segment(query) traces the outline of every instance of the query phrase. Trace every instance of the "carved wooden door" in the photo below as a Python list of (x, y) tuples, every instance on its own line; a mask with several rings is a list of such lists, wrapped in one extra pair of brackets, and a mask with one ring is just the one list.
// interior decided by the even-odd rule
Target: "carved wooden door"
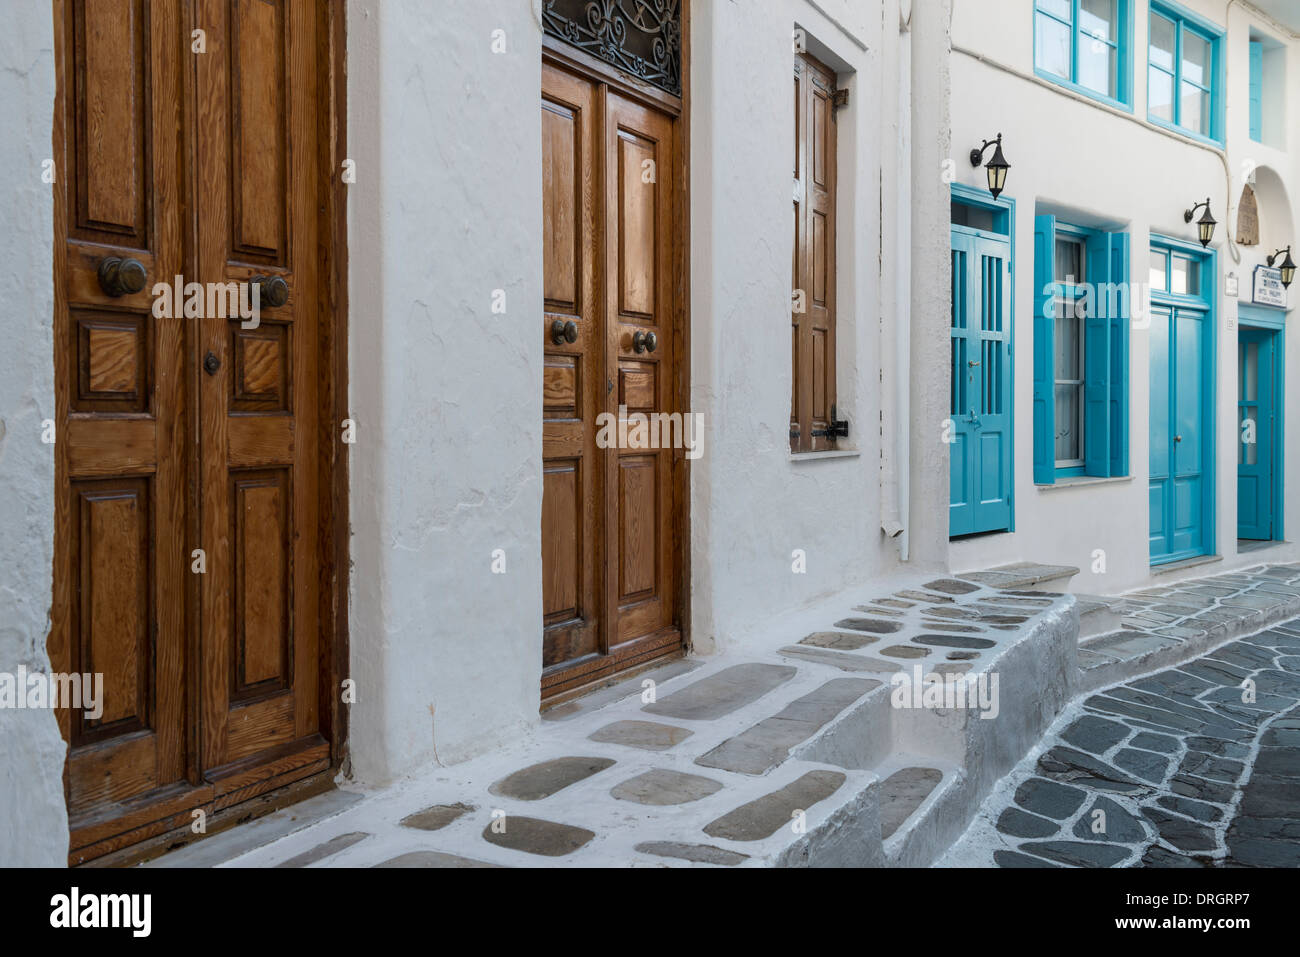
[(653, 414), (678, 413), (677, 273), (682, 245), (675, 232), (676, 126), (671, 115), (575, 68), (548, 62), (543, 64), (544, 319), (545, 355), (543, 410), (543, 698), (559, 695), (681, 648), (679, 593), (681, 572), (679, 466), (684, 451), (671, 435), (651, 428)]
[[(54, 620), (49, 646), (55, 670), (104, 674), (104, 714), (93, 720), (74, 708), (59, 711), (70, 749), (67, 784), (74, 863), (190, 822), (193, 809), (214, 811), (329, 766), (330, 748), (320, 729), (325, 545), (331, 535), (322, 510), (322, 449), (336, 438), (319, 413), (331, 371), (320, 350), (324, 295), (320, 227), (322, 103), (318, 88), (321, 10), (313, 0), (56, 0), (60, 79), (55, 155), (62, 170), (56, 212), (57, 503)], [(261, 309), (250, 315), (239, 309), (256, 285)]]

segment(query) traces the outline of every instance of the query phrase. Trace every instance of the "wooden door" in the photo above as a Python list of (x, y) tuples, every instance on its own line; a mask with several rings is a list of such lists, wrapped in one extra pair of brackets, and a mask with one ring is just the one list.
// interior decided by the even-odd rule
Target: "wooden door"
[[(54, 593), (49, 651), (54, 672), (103, 675), (103, 711), (97, 719), (78, 709), (59, 709), (59, 722), (70, 749), (64, 782), (72, 821), (185, 780), (188, 769), (187, 671), (189, 625), (186, 597), (191, 594), (187, 489), (192, 472), (189, 437), (192, 330), (182, 317), (154, 317), (150, 286), (184, 272), (181, 168), (182, 25), (180, 3), (107, 0), (56, 0), (60, 80), (55, 126), (56, 192), (55, 296), (56, 476)], [(119, 285), (99, 283), (99, 269), (117, 267)]]
[(952, 233), (952, 291), (950, 411), (954, 440), (950, 447), (950, 536), (1009, 529), (1011, 522), (1011, 386), (1008, 355), (1011, 329), (1010, 300), (1010, 245), (1005, 238), (953, 226)]
[(554, 63), (543, 64), (543, 144), (545, 308), (543, 552), (543, 697), (552, 697), (680, 649), (681, 507), (680, 480), (685, 450), (642, 426), (639, 417), (679, 413), (678, 280), (683, 244), (678, 234), (676, 124), (672, 115), (597, 78)]
[(199, 334), (200, 374), (202, 535), (208, 557), (201, 602), (202, 763), (209, 778), (216, 779), (225, 767), (278, 746), (319, 757), (327, 752), (318, 734), (319, 592), (319, 403), (317, 259), (316, 22), (311, 0), (199, 0), (199, 20), (208, 31), (208, 54), (197, 58), (196, 201), (199, 275), (206, 284), (280, 278), (288, 287), (288, 302), (279, 308), (263, 305), (256, 328), (239, 317), (204, 316)]
[[(70, 749), (66, 783), (75, 863), (191, 822), (194, 807), (214, 811), (329, 767), (332, 750), (323, 732), (321, 673), (330, 671), (325, 638), (332, 620), (334, 526), (321, 503), (332, 485), (335, 432), (320, 412), (332, 389), (332, 357), (322, 331), (328, 298), (320, 263), (331, 261), (331, 232), (320, 233), (328, 189), (321, 166), (325, 109), (317, 86), (328, 47), (320, 33), (329, 16), (312, 0), (56, 0), (60, 86), (54, 137), (62, 183), (56, 204), (56, 288), (57, 484), (54, 614), (49, 646), (54, 670), (105, 674), (104, 714), (94, 722), (75, 709), (59, 712)], [(237, 308), (255, 281), (262, 294), (260, 312), (245, 316)]]
[(1271, 540), (1275, 537), (1273, 504), (1276, 497), (1274, 451), (1280, 396), (1276, 372), (1278, 366), (1274, 353), (1279, 334), (1272, 330), (1241, 328), (1238, 339), (1238, 391), (1237, 538), (1251, 540)]
[(1149, 335), (1150, 351), (1150, 557), (1153, 565), (1204, 555), (1212, 525), (1213, 503), (1209, 492), (1209, 437), (1205, 426), (1209, 401), (1207, 314), (1198, 310), (1154, 305)]

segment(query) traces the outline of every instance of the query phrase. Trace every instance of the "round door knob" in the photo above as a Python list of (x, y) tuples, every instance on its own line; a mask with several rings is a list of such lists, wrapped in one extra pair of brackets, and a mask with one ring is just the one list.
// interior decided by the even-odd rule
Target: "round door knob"
[(578, 328), (575, 322), (571, 320), (567, 321), (557, 319), (552, 322), (551, 335), (553, 343), (557, 345), (570, 344), (576, 342), (578, 335)]
[(119, 257), (107, 257), (99, 263), (97, 276), (100, 287), (106, 294), (114, 298), (138, 292), (144, 288), (147, 277), (145, 267), (138, 260)]
[(259, 305), (275, 308), (283, 307), (287, 302), (289, 297), (289, 287), (285, 280), (278, 276), (255, 277), (252, 281), (259, 289)]
[(1181, 443), (1182, 439), (1182, 435), (1175, 435), (1173, 440), (1177, 443)]
[(657, 347), (657, 335), (653, 332), (645, 332), (637, 331), (633, 337), (633, 347), (635, 352), (639, 354), (645, 352), (653, 353)]
[(209, 351), (206, 355), (203, 362), (203, 368), (210, 376), (216, 374), (221, 364), (220, 360), (213, 352)]

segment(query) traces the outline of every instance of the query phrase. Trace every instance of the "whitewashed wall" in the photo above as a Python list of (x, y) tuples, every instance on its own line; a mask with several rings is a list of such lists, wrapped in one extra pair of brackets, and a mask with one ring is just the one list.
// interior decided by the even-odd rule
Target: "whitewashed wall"
[[(0, 164), (9, 179), (0, 195), (0, 222), (6, 224), (0, 244), (0, 300), (8, 304), (0, 313), (0, 338), (5, 346), (0, 382), (0, 672), (14, 673), (20, 665), (31, 671), (49, 672), (50, 664), (46, 648), (52, 591), (54, 483), (54, 446), (41, 443), (42, 420), (55, 418), (53, 371), (53, 187), (42, 182), (42, 162), (50, 157), (55, 83), (52, 16), (48, 4), (12, 4), (6, 10), (6, 29), (0, 32), (0, 101), (6, 135), (0, 138)], [(0, 709), (0, 866), (59, 866), (66, 862), (68, 835), (62, 781), (64, 746), (53, 711)]]
[[(1300, 69), (1300, 44), (1236, 1), (1227, 22), (1227, 151), (1199, 145), (1146, 122), (1148, 0), (1133, 0), (1133, 113), (1121, 113), (1034, 76), (1032, 0), (954, 0), (952, 75), (952, 150), (959, 181), (985, 189), (984, 170), (971, 168), (966, 153), (1000, 131), (1011, 168), (1005, 195), (1016, 200), (1015, 269), (1015, 532), (953, 542), (951, 567), (966, 570), (1021, 560), (1073, 564), (1083, 570), (1070, 584), (1071, 591), (1112, 594), (1150, 581), (1148, 539), (1149, 355), (1145, 331), (1131, 331), (1129, 478), (1079, 486), (1036, 487), (1033, 482), (1032, 385), (1033, 222), (1036, 207), (1074, 224), (1127, 230), (1132, 236), (1132, 281), (1147, 283), (1149, 234), (1195, 239), (1195, 224), (1184, 224), (1182, 211), (1208, 195), (1220, 224), (1211, 247), (1218, 251), (1216, 542), (1224, 563), (1182, 572), (1195, 576), (1261, 560), (1259, 553), (1236, 557), (1236, 300), (1224, 295), (1226, 272), (1237, 272), (1245, 298), (1252, 267), (1266, 251), (1241, 249), (1242, 262), (1235, 261), (1227, 241), (1237, 216), (1225, 216), (1229, 196), (1235, 206), (1241, 191), (1243, 162), (1248, 158), (1272, 168), (1286, 181), (1289, 196), (1280, 209), (1260, 208), (1267, 235), (1283, 217), (1295, 223), (1300, 180), (1294, 133), (1300, 97), (1289, 96), (1291, 152), (1274, 151), (1249, 141), (1247, 44), (1252, 23), (1289, 42), (1290, 90), (1295, 91)], [(1288, 330), (1288, 405), (1293, 405), (1300, 383), (1300, 331)], [(1287, 423), (1287, 477), (1300, 478), (1300, 424), (1291, 415)], [(1223, 27), (1227, 0), (1185, 0), (1183, 5)], [(1287, 505), (1286, 525), (1292, 538), (1300, 528), (1300, 501)], [(1267, 553), (1270, 560), (1295, 560), (1295, 548), (1284, 545)], [(1093, 575), (1093, 551), (1106, 552), (1106, 575)]]

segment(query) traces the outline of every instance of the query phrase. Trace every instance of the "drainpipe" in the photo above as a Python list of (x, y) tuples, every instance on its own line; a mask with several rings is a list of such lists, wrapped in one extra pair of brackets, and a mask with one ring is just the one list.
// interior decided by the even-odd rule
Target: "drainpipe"
[[(907, 483), (899, 478), (910, 471), (907, 446), (908, 430), (898, 424), (908, 422), (907, 377), (899, 373), (909, 368), (907, 359), (910, 306), (910, 218), (900, 216), (900, 209), (909, 210), (911, 164), (908, 143), (910, 128), (910, 97), (907, 52), (910, 23), (910, 0), (892, 0), (884, 5), (882, 31), (884, 38), (897, 29), (898, 44), (883, 43), (881, 90), (882, 101), (896, 103), (894, 113), (883, 112), (885, 127), (880, 143), (896, 143), (892, 180), (898, 185), (896, 189), (885, 189), (887, 163), (883, 159), (879, 185), (880, 204), (879, 267), (881, 296), (880, 341), (880, 510), (882, 534), (891, 539), (900, 538), (899, 555), (901, 561), (908, 560), (908, 542), (901, 516), (907, 512), (900, 493)], [(893, 248), (892, 256), (886, 256), (885, 249)]]

